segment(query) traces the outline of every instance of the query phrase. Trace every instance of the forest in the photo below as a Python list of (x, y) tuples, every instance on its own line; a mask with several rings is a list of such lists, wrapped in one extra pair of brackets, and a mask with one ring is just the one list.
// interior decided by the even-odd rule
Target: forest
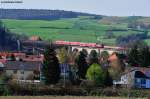
[(0, 15), (0, 19), (15, 19), (30, 20), (56, 20), (62, 18), (77, 18), (79, 16), (94, 16), (94, 18), (101, 18), (101, 16), (93, 14), (82, 13), (78, 12), (67, 11), (61, 10), (42, 10), (38, 9), (40, 10), (35, 9), (37, 10), (33, 9), (0, 9), (1, 14)]

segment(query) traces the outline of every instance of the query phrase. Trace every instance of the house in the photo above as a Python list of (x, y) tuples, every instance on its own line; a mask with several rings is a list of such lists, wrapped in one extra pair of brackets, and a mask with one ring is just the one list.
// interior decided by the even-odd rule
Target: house
[(3, 73), (4, 69), (4, 65), (1, 61), (0, 63), (0, 74)]
[(114, 86), (115, 85), (120, 85), (128, 87), (139, 88), (149, 88), (150, 90), (150, 68), (146, 68), (134, 67), (136, 68), (127, 69), (125, 73), (123, 74), (122, 75), (120, 79), (121, 80), (115, 81), (117, 80), (113, 81)]
[(5, 70), (6, 75), (11, 76), (12, 76), (13, 79), (22, 80), (28, 80), (39, 79), (40, 74), (40, 70), (41, 62), (33, 61), (7, 61), (5, 64), (4, 62)]
[(29, 40), (34, 41), (41, 41), (42, 39), (38, 36), (31, 36), (29, 39)]
[[(59, 64), (60, 68), (60, 75), (61, 79), (65, 80), (69, 80), (70, 79), (71, 67), (67, 64), (63, 63), (65, 64)], [(41, 64), (41, 68), (40, 77), (41, 81), (44, 81), (45, 79), (43, 71), (42, 73), (43, 66)]]
[(60, 73), (61, 78), (65, 79), (69, 79), (70, 74), (71, 70), (70, 66), (67, 64), (60, 64), (61, 75)]
[(27, 55), (23, 58), (21, 59), (24, 61), (38, 61), (36, 62), (40, 61), (38, 62), (43, 62), (44, 58), (45, 57), (41, 54), (39, 55)]

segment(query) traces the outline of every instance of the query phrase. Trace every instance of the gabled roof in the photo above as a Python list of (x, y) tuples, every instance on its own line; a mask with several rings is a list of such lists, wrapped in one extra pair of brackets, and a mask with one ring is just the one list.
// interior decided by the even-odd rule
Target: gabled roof
[(134, 74), (135, 78), (146, 78), (150, 79), (150, 77), (147, 77), (143, 72), (139, 71), (135, 71), (135, 76)]
[(40, 68), (41, 62), (37, 62), (27, 61), (29, 62), (21, 61), (8, 61), (3, 65), (5, 65), (5, 69), (8, 70), (32, 70), (30, 71), (38, 70), (39, 72)]
[(150, 77), (150, 68), (144, 67), (134, 67), (134, 69), (140, 71), (146, 75), (146, 76)]
[(133, 68), (129, 67), (131, 68), (126, 68), (125, 72), (121, 74), (124, 75), (125, 75), (129, 73), (133, 73), (134, 75), (134, 77), (139, 78), (146, 78), (150, 79), (150, 74), (149, 76), (150, 72), (150, 68), (140, 67), (131, 67)]
[(38, 36), (33, 36), (29, 38), (29, 40), (34, 41), (41, 41), (41, 38)]

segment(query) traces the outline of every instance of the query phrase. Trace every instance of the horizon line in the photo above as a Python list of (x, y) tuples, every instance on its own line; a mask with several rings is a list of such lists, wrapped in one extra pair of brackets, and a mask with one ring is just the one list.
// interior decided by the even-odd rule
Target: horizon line
[(0, 9), (4, 9), (8, 10), (6, 9), (11, 10), (11, 9), (14, 10), (12, 9), (25, 10), (54, 10), (65, 11), (69, 11), (67, 12), (71, 11), (69, 12), (82, 13), (94, 15), (104, 16), (109, 17), (129, 17), (133, 16), (138, 17), (150, 17), (150, 16), (142, 15), (133, 15), (135, 14), (131, 15), (108, 15), (104, 14), (106, 15), (94, 13), (81, 11), (68, 10), (60, 9), (55, 9), (41, 8), (4, 8), (0, 7)]

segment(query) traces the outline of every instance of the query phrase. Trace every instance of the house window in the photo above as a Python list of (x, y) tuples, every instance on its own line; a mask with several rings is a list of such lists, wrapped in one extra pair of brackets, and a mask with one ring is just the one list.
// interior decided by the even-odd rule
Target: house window
[(17, 70), (14, 70), (13, 73), (16, 74), (17, 72)]
[(146, 84), (146, 80), (145, 79), (141, 79), (141, 84)]
[(141, 82), (141, 80), (137, 78), (136, 80), (135, 78), (135, 83), (140, 84)]
[(21, 71), (21, 74), (24, 74), (24, 71)]
[(21, 75), (20, 80), (24, 80), (24, 77), (22, 76)]

